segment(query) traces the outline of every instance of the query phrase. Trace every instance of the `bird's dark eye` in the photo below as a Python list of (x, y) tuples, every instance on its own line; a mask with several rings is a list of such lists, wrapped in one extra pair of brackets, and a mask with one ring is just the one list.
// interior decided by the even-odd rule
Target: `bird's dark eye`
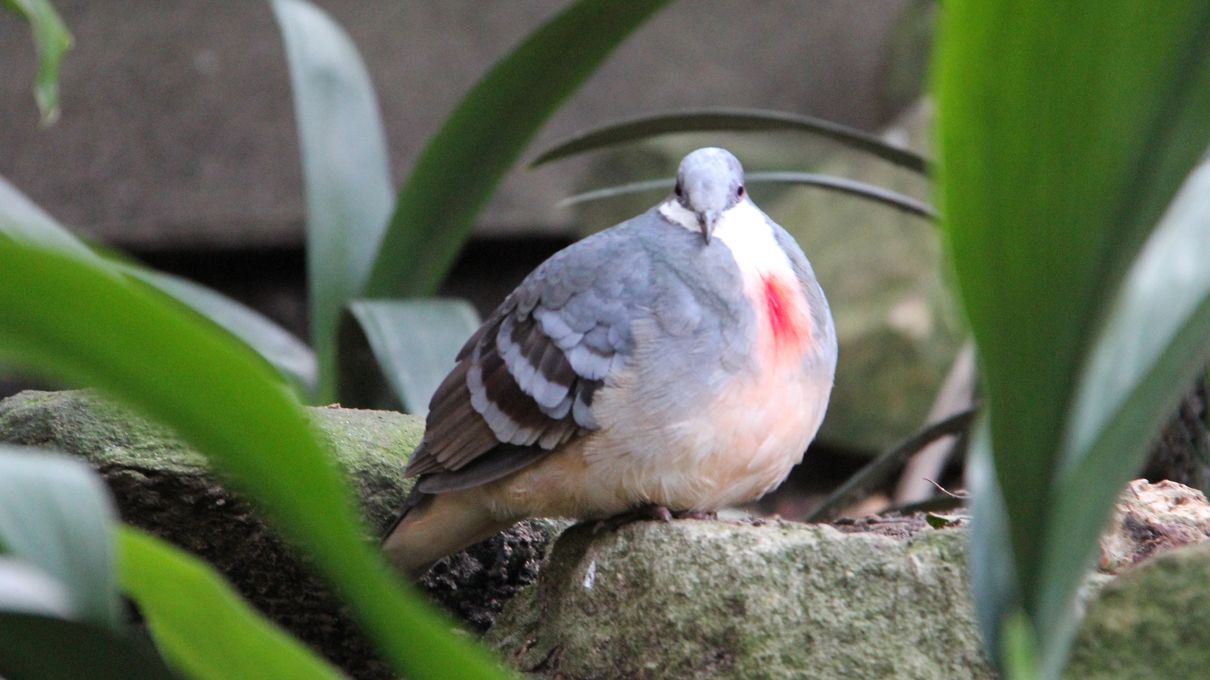
[(742, 185), (737, 188), (737, 197), (743, 197), (745, 192), (745, 188)]
[(677, 183), (674, 190), (676, 196), (679, 198), (683, 196), (683, 190), (681, 184)]

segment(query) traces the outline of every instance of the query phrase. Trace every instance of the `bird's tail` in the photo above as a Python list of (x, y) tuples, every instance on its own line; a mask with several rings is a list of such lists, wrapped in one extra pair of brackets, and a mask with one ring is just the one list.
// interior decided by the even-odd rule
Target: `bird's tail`
[(389, 561), (402, 572), (412, 578), (419, 578), (438, 560), (490, 537), (512, 525), (512, 521), (503, 521), (491, 515), (483, 503), (470, 497), (473, 490), (457, 491), (435, 495), (425, 494), (414, 489), (405, 502), (402, 514), (383, 539), (382, 548)]

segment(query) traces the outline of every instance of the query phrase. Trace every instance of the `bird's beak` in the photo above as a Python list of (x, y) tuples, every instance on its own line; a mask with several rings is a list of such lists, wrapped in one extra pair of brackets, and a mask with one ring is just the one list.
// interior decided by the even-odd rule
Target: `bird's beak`
[(719, 214), (716, 210), (707, 210), (697, 214), (700, 231), (707, 245), (709, 245)]

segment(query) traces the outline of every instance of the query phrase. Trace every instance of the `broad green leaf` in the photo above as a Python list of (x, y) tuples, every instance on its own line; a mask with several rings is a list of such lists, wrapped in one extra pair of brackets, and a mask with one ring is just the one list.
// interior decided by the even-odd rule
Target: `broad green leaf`
[(316, 388), (317, 374), (316, 355), (294, 335), (258, 312), (210, 288), (177, 276), (133, 265), (119, 264), (120, 270), (178, 301), (224, 329), (253, 349), (282, 375), (292, 380), (302, 394), (313, 394)]
[(548, 21), (494, 66), (464, 98), (421, 153), (401, 192), (363, 297), (384, 298), (430, 295), (436, 290), (471, 231), (475, 218), (498, 184), (545, 121), (633, 30), (666, 4), (668, 0), (577, 0)]
[[(935, 210), (924, 202), (883, 188), (855, 180), (835, 176), (795, 172), (747, 172), (744, 180), (748, 185), (771, 184), (788, 184), (813, 187), (849, 195), (893, 208), (920, 217), (933, 220), (938, 219)], [(559, 205), (563, 207), (637, 193), (652, 191), (668, 192), (675, 186), (675, 178), (636, 182), (577, 194), (560, 201)]]
[(387, 658), (411, 678), (498, 677), (498, 672), (480, 649), (450, 635), (445, 620), (399, 586), (400, 582), (365, 540), (366, 531), (354, 513), (347, 485), (316, 437), (300, 405), (260, 358), (229, 336), (112, 271), (63, 254), (0, 240), (0, 271), (4, 271), (4, 285), (0, 286), (0, 358), (37, 372), (95, 386), (170, 427), (209, 458), (258, 504), (286, 537), (307, 552), (319, 572), (328, 578)]
[[(68, 619), (78, 618), (78, 610), (71, 594), (65, 585), (37, 567), (24, 560), (12, 557), (0, 557), (0, 616), (15, 613), (31, 614)], [(6, 555), (8, 551), (0, 547), (0, 555)]]
[(113, 262), (101, 257), (0, 176), (0, 236), (7, 236), (20, 242), (42, 246), (81, 258), (97, 266), (112, 267), (153, 287), (185, 304), (233, 334), (258, 352), (284, 375), (293, 380), (305, 393), (313, 391), (316, 381), (316, 359), (310, 349), (290, 333), (267, 318), (236, 301), (201, 285), (167, 274), (124, 262)]
[(1210, 165), (1203, 165), (1190, 177), (1128, 274), (1093, 352), (1077, 393), (1055, 490), (1056, 512), (1064, 521), (1053, 523), (1044, 564), (1042, 621), (1054, 627), (1068, 627), (1075, 623), (1070, 611), (1052, 605), (1069, 600), (1082, 582), (1084, 571), (1095, 555), (1098, 529), (1103, 526), (1119, 491), (1143, 465), (1155, 434), (1172, 414), (1210, 353), (1210, 267), (1206, 267), (1210, 244)]
[(425, 414), (432, 395), (453, 366), (457, 352), (480, 324), (479, 317), (471, 305), (463, 300), (360, 300), (350, 304), (348, 316), (342, 325), (342, 361), (360, 361), (360, 355), (371, 352), (377, 367), (348, 367), (342, 371), (341, 402), (376, 407), (383, 406), (377, 393), (384, 377), (394, 400), (408, 413)]
[(271, 0), (283, 36), (294, 95), (294, 105), (299, 134), (306, 201), (307, 256), (311, 338), (320, 365), (319, 400), (328, 401), (335, 395), (336, 327), (342, 308), (363, 289), (394, 203), (386, 140), (375, 92), (358, 51), (346, 34), (327, 14), (306, 0)]
[[(1044, 674), (1054, 677), (1070, 641), (1065, 623), (1074, 592), (1056, 601), (1045, 583), (1061, 561), (1066, 569), (1083, 568), (1085, 555), (1079, 543), (1054, 544), (1058, 523), (1071, 521), (1058, 513), (1057, 476), (1064, 471), (1063, 448), (1079, 377), (1129, 263), (1210, 139), (1210, 4), (1194, 0), (1148, 3), (1118, 0), (1094, 4), (992, 0), (946, 4), (936, 67), (942, 208), (947, 220), (946, 247), (977, 346), (989, 414), (991, 456), (1002, 495), (1009, 543), (996, 547), (997, 559), (1013, 561), (1018, 602), (1034, 627)], [(999, 626), (1012, 611), (998, 610), (987, 619)], [(1082, 485), (1115, 485), (1116, 479), (1089, 478)], [(1079, 532), (1097, 532), (1100, 524), (1083, 523)], [(995, 629), (986, 635), (993, 644), (1000, 634)], [(987, 599), (979, 607), (1004, 605)]]
[(160, 650), (174, 667), (196, 679), (258, 678), (290, 680), (342, 678), (343, 674), (250, 607), (215, 570), (202, 561), (144, 532), (127, 526), (118, 530), (119, 560), (122, 586), (138, 605)]
[(0, 444), (0, 545), (3, 553), (36, 567), (66, 589), (74, 619), (117, 630), (120, 623), (120, 605), (111, 532), (116, 516), (105, 487), (93, 471), (81, 462), (45, 451)]
[(647, 115), (617, 122), (575, 135), (554, 145), (541, 153), (530, 163), (531, 167), (584, 153), (670, 134), (693, 132), (778, 131), (796, 131), (821, 136), (922, 174), (927, 172), (927, 162), (917, 153), (888, 143), (876, 136), (832, 121), (794, 113), (753, 109), (705, 108)]
[(72, 45), (72, 36), (49, 0), (1, 0), (0, 5), (20, 15), (30, 24), (39, 62), (34, 87), (35, 100), (39, 108), (44, 126), (53, 124), (59, 116), (59, 78), (61, 61)]
[(37, 245), (90, 260), (96, 265), (103, 260), (83, 242), (64, 228), (55, 220), (4, 178), (0, 176), (0, 235), (29, 244)]
[(1040, 677), (1037, 671), (1038, 665), (1038, 647), (1033, 628), (1028, 618), (1022, 612), (1017, 612), (1007, 622), (1005, 628), (1005, 649), (1002, 662), (1005, 669), (1005, 676), (1014, 680), (1035, 680)]
[(95, 624), (36, 614), (0, 611), (0, 676), (12, 680), (32, 679), (43, 680), (128, 680), (171, 680), (177, 677), (163, 665), (150, 645)]

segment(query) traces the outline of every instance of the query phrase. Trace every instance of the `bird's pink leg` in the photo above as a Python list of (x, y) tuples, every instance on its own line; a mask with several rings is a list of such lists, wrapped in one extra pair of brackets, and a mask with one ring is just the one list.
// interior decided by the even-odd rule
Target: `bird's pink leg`
[(636, 521), (655, 521), (668, 522), (674, 519), (709, 520), (717, 519), (717, 513), (712, 511), (699, 511), (693, 510), (671, 511), (663, 505), (651, 504), (639, 507), (635, 509), (597, 522), (593, 528), (593, 533), (597, 534), (607, 531), (614, 531), (626, 524)]
[(593, 528), (593, 533), (597, 534), (608, 531), (612, 532), (626, 524), (637, 521), (656, 521), (667, 522), (673, 520), (673, 514), (666, 506), (650, 504), (598, 521)]
[(718, 516), (717, 511), (707, 511), (687, 510), (683, 511), (672, 512), (672, 516), (677, 519), (704, 520), (717, 520)]

